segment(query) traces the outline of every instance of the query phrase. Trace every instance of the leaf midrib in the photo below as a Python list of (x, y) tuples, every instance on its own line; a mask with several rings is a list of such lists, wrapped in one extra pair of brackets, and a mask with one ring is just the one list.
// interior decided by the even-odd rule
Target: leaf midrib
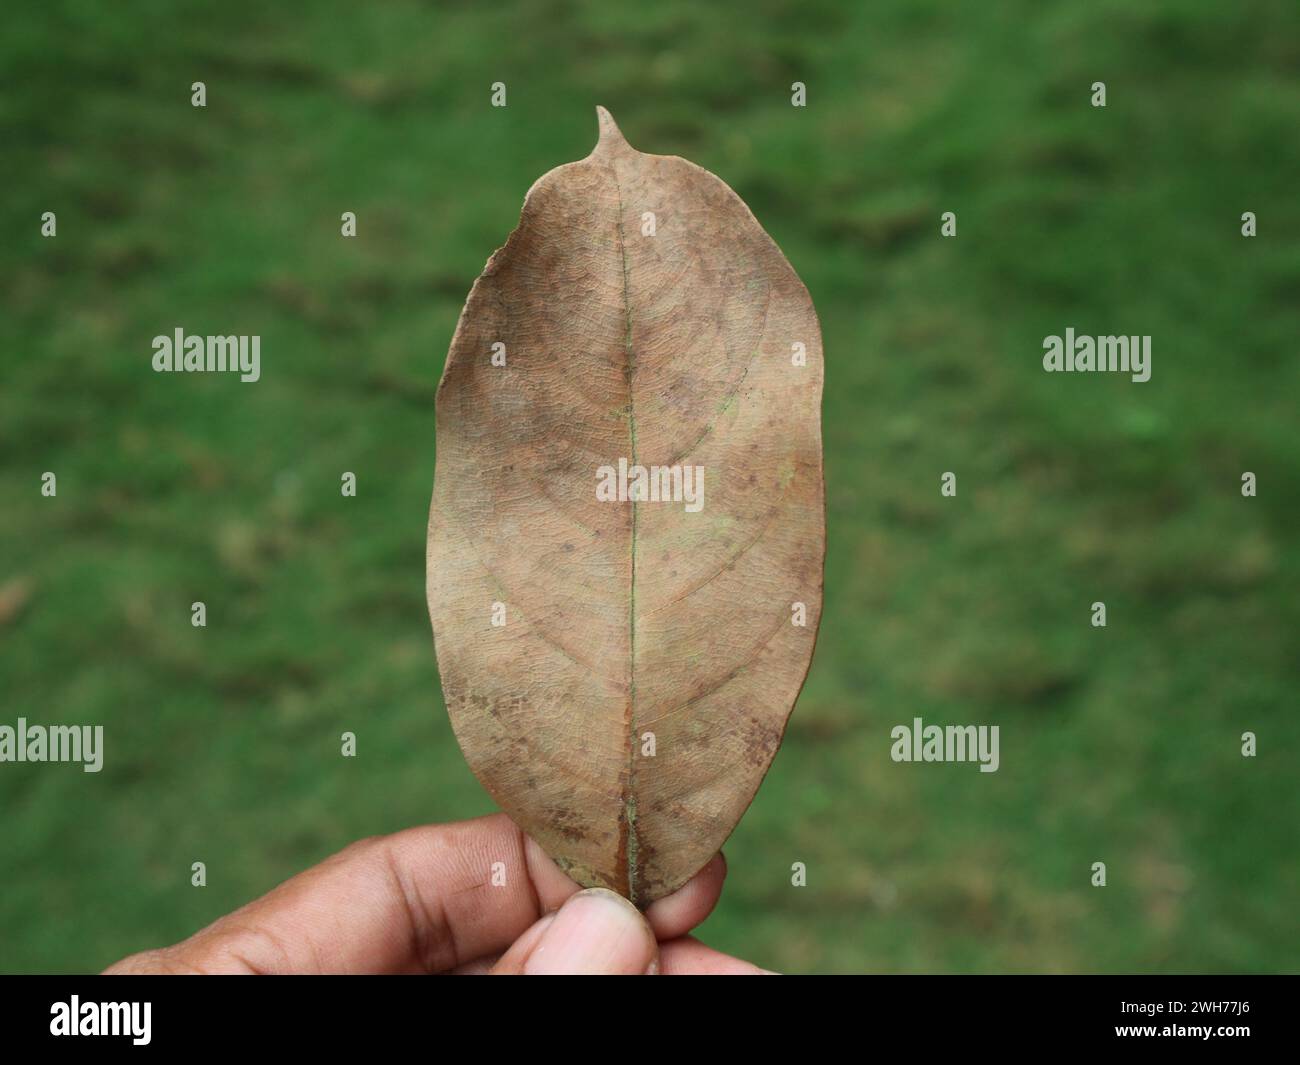
[[(637, 536), (638, 528), (637, 501), (633, 497), (631, 506), (629, 621), (628, 703), (626, 717), (628, 760), (625, 792), (623, 798), (623, 815), (625, 838), (627, 892), (630, 899), (636, 901), (637, 838), (636, 833), (635, 766), (636, 755), (635, 704)], [(609, 167), (616, 191), (617, 205), (617, 228), (622, 269), (622, 288), (625, 318), (625, 376), (627, 384), (630, 449), (630, 462), (634, 467), (638, 461), (633, 379), (636, 366), (632, 338), (633, 327), (622, 196), (615, 166), (611, 163)]]

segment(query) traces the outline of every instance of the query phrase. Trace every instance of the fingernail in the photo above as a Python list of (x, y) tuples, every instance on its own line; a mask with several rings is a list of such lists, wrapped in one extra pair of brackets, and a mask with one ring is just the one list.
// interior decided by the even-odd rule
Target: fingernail
[(643, 974), (657, 963), (657, 943), (644, 918), (629, 901), (606, 889), (588, 889), (573, 896), (564, 903), (531, 952), (523, 967), (527, 975), (589, 974)]

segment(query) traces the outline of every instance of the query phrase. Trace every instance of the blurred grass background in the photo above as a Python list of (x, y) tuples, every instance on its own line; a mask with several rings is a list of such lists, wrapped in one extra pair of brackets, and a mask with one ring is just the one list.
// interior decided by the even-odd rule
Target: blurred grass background
[[(492, 809), (459, 753), (441, 705), (423, 592), (424, 537), (434, 458), (433, 391), (469, 284), (515, 224), (525, 189), (548, 168), (588, 154), (603, 102), (638, 149), (692, 158), (733, 185), (812, 290), (825, 333), (829, 548), (824, 622), (810, 678), (772, 772), (730, 842), (728, 890), (701, 934), (712, 945), (784, 971), (1295, 970), (1300, 859), (1297, 741), (1300, 314), (1300, 16), (1293, 2), (877, 3), (326, 3), (70, 2), (20, 3), (0, 40), (4, 242), (0, 242), (0, 722), (104, 723), (106, 767), (0, 765), (0, 970), (92, 970), (134, 950), (174, 941), (358, 837)], [(262, 381), (154, 375), (150, 339), (174, 329), (262, 335)], [(888, 729), (910, 720), (1001, 725), (1001, 770), (892, 764)], [(1070, 326), (1085, 334), (1153, 334), (1153, 380), (1042, 373), (1041, 339)], [(358, 733), (359, 758), (339, 758), (342, 731)], [(957, 212), (958, 238), (940, 239), (939, 214)], [(958, 498), (939, 498), (942, 471), (958, 473)], [(339, 237), (342, 211), (358, 213), (358, 238)], [(495, 80), (508, 83), (508, 108), (487, 106)], [(1258, 758), (1240, 757), (1242, 731), (1259, 734)], [(1089, 626), (1092, 601), (1107, 602), (1109, 627)], [(1243, 470), (1258, 474), (1259, 498), (1240, 497)], [(39, 237), (44, 210), (58, 213), (58, 238)], [(58, 472), (58, 498), (38, 494), (44, 470)], [(807, 109), (789, 106), (793, 80), (808, 84)], [(791, 862), (808, 863), (808, 887), (790, 887)], [(208, 628), (190, 627), (193, 600), (207, 602)], [(189, 106), (194, 80), (207, 82), (208, 108)], [(189, 886), (194, 860), (207, 862), (208, 888)], [(341, 472), (358, 474), (357, 498), (340, 497)], [(1245, 210), (1258, 213), (1259, 237), (1239, 235)], [(1089, 886), (1096, 860), (1108, 863), (1108, 887)], [(1108, 107), (1088, 105), (1097, 80), (1107, 82)]]

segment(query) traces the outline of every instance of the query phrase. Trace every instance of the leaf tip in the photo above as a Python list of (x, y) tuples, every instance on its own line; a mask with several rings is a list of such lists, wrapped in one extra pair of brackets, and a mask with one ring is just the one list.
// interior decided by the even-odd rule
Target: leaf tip
[(595, 151), (628, 145), (610, 112), (602, 106), (597, 105), (596, 109), (598, 120), (599, 138)]

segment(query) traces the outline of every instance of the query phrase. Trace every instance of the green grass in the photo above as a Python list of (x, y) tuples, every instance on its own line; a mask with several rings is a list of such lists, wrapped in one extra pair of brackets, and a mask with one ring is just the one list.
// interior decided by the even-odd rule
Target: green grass
[[(0, 719), (108, 725), (106, 767), (0, 765), (0, 970), (95, 969), (132, 950), (175, 940), (359, 836), (488, 812), (492, 805), (465, 766), (442, 709), (423, 596), (424, 532), (433, 468), (433, 392), (470, 282), (513, 226), (526, 188), (548, 168), (588, 154), (602, 102), (638, 149), (693, 158), (737, 189), (810, 287), (824, 326), (828, 552), (825, 615), (811, 675), (771, 774), (727, 847), (731, 873), (723, 903), (701, 933), (713, 945), (785, 971), (1295, 970), (1300, 952), (1300, 801), (1297, 785), (1300, 446), (1296, 446), (1300, 319), (1300, 20), (1293, 3), (878, 3), (621, 4), (579, 3), (316, 5), (36, 2), (8, 22), (0, 49), (6, 190), (0, 200), (0, 589), (27, 581), (30, 597), (0, 616)], [(151, 337), (174, 329), (263, 336), (261, 382), (152, 374)], [(1040, 341), (1071, 326), (1081, 333), (1151, 333), (1152, 381), (1043, 374)], [(911, 720), (1001, 725), (1002, 769), (891, 763), (889, 728)], [(358, 733), (359, 758), (338, 757), (342, 731)], [(338, 236), (342, 211), (358, 212), (358, 238)], [(790, 107), (791, 81), (808, 83), (808, 108)], [(209, 887), (189, 887), (192, 861), (207, 862)], [(1108, 628), (1088, 625), (1093, 600), (1108, 603)], [(508, 83), (509, 107), (487, 106), (495, 80)], [(939, 214), (957, 212), (958, 237), (939, 237)], [(58, 238), (39, 237), (44, 210), (58, 212)], [(207, 109), (189, 106), (192, 81), (208, 83)], [(1258, 474), (1258, 498), (1240, 497), (1241, 471)], [(58, 472), (58, 497), (38, 495), (44, 470)], [(188, 624), (193, 600), (207, 602), (208, 628)], [(1244, 730), (1259, 734), (1258, 758), (1239, 755)], [(791, 862), (807, 862), (808, 887), (790, 887)], [(944, 470), (958, 473), (958, 497), (939, 497)], [(1258, 213), (1259, 237), (1239, 235), (1244, 210)], [(358, 474), (357, 498), (339, 495), (342, 471)], [(1107, 82), (1108, 107), (1088, 106), (1095, 80)], [(1108, 863), (1108, 887), (1089, 886), (1095, 860)]]

